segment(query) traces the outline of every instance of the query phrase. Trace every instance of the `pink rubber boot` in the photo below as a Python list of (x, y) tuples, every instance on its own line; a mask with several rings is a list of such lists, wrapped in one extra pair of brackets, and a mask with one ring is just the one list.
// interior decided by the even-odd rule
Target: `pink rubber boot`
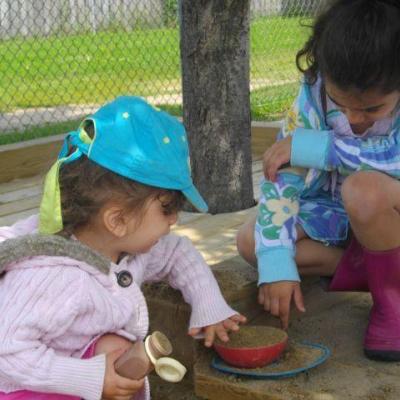
[(364, 260), (364, 249), (353, 236), (351, 240), (350, 244), (346, 249), (336, 269), (335, 273), (326, 290), (331, 291), (369, 291), (366, 267)]
[(368, 280), (369, 286), (373, 300), (373, 306), (370, 313), (369, 322), (365, 336), (364, 343), (364, 351), (367, 357), (378, 360), (391, 361), (400, 361), (400, 247), (392, 250), (377, 252), (364, 249)]

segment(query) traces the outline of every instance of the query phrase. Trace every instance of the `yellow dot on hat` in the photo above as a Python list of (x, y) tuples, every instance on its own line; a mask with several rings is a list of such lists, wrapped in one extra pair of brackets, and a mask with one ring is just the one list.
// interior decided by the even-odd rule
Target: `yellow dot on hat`
[(124, 112), (122, 115), (122, 116), (124, 119), (128, 119), (130, 115), (129, 114), (128, 112)]
[(163, 138), (163, 142), (166, 144), (170, 143), (170, 138), (166, 136)]

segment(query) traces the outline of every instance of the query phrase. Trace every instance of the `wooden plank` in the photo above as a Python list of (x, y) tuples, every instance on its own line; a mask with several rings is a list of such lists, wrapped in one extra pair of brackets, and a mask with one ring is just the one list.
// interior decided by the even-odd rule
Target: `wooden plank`
[(230, 213), (214, 215), (207, 215), (204, 219), (195, 221), (186, 225), (174, 227), (173, 231), (178, 234), (188, 236), (193, 243), (200, 252), (209, 265), (213, 265), (229, 258), (237, 256), (236, 239), (238, 228), (249, 218), (255, 214), (257, 207), (234, 213)]
[(42, 174), (47, 171), (55, 160), (61, 147), (61, 142), (64, 135), (58, 135), (49, 138), (39, 139), (8, 145), (0, 146), (0, 182), (8, 182), (14, 179), (24, 178), (36, 175)]
[(229, 229), (225, 229), (222, 235), (218, 235), (212, 236), (202, 241), (198, 241), (195, 239), (192, 240), (196, 248), (202, 255), (208, 265), (212, 266), (221, 262), (228, 259), (238, 256), (238, 253), (236, 245), (236, 237), (238, 225)]
[(254, 160), (252, 163), (252, 172), (253, 174), (257, 172), (259, 172), (263, 170), (263, 165), (262, 160)]
[(42, 186), (40, 185), (36, 185), (36, 186), (18, 189), (13, 191), (11, 191), (4, 193), (0, 193), (0, 205), (12, 202), (16, 202), (20, 200), (24, 200), (30, 198), (39, 196), (40, 199), (42, 191)]
[(181, 211), (179, 214), (178, 219), (177, 226), (179, 226), (191, 223), (196, 220), (201, 218), (205, 218), (208, 214), (201, 213), (189, 212)]
[(4, 194), (5, 193), (10, 192), (24, 188), (39, 186), (41, 187), (43, 185), (43, 181), (44, 177), (41, 175), (35, 175), (35, 176), (28, 178), (19, 179), (15, 179), (9, 182), (4, 182), (0, 183), (0, 194)]
[(252, 150), (253, 160), (257, 160), (261, 158), (266, 149), (272, 145), (275, 142), (277, 133), (280, 128), (274, 127), (256, 126), (252, 126)]
[(38, 208), (40, 204), (41, 199), (41, 195), (37, 195), (35, 196), (26, 198), (4, 204), (0, 204), (0, 217), (16, 214), (26, 210), (30, 210), (34, 208)]
[(208, 237), (218, 234), (223, 234), (226, 229), (240, 225), (250, 216), (254, 213), (254, 208), (250, 208), (250, 209), (238, 211), (239, 212), (226, 213), (214, 215), (207, 218), (198, 219), (187, 225), (173, 227), (173, 231), (181, 235), (185, 235), (189, 237), (193, 240), (199, 241)]

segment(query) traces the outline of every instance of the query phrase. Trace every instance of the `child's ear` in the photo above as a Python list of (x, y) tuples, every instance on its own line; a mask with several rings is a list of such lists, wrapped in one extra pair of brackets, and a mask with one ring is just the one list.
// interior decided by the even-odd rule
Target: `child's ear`
[(126, 235), (128, 228), (127, 219), (125, 214), (122, 208), (114, 205), (112, 205), (103, 210), (102, 216), (104, 225), (107, 230), (116, 237), (120, 238)]

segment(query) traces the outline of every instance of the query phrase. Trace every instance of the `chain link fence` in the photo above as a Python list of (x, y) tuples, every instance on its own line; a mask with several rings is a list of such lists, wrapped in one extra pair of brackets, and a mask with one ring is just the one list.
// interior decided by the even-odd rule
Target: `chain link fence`
[[(179, 47), (179, 24), (177, 0), (0, 0), (0, 144), (54, 134), (63, 133), (76, 126), (77, 122), (103, 102), (121, 94), (133, 94), (145, 97), (152, 103), (177, 115), (181, 115), (181, 77)], [(251, 98), (253, 119), (266, 120), (280, 119), (292, 100), (297, 90), (298, 74), (295, 67), (295, 55), (308, 36), (310, 30), (302, 25), (310, 23), (322, 0), (251, 0)]]

